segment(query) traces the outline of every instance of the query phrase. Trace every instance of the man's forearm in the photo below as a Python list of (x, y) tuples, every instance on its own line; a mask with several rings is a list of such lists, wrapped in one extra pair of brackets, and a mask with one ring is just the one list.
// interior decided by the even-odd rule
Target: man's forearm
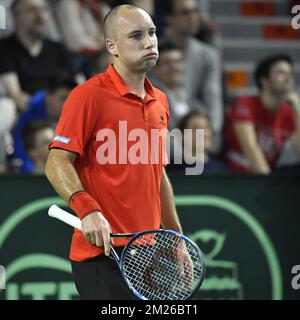
[(251, 167), (253, 173), (269, 174), (271, 170), (269, 165), (264, 154), (257, 141), (257, 135), (255, 131), (254, 124), (250, 122), (245, 123), (236, 121), (233, 125), (234, 131), (242, 151), (244, 155), (250, 163)]
[[(94, 245), (100, 247), (104, 246), (105, 255), (109, 256), (110, 252), (110, 245), (111, 241), (110, 238), (111, 228), (108, 222), (99, 210), (96, 201), (90, 197), (86, 192), (80, 193), (83, 189), (80, 179), (72, 163), (76, 157), (75, 155), (67, 151), (56, 149), (52, 149), (49, 154), (49, 155), (46, 167), (46, 175), (52, 185), (57, 192), (69, 205), (75, 212), (82, 221), (82, 231), (86, 238)], [(83, 195), (83, 198), (74, 199), (74, 197)]]
[(50, 151), (46, 167), (46, 175), (48, 179), (56, 191), (67, 203), (72, 195), (77, 192), (83, 190), (83, 186), (82, 185), (79, 177), (72, 163), (72, 159), (70, 153), (66, 151), (54, 149)]
[(163, 171), (161, 185), (160, 195), (161, 205), (161, 223), (164, 228), (174, 230), (182, 233), (182, 228), (177, 214), (175, 205), (173, 192), (171, 184), (164, 170)]
[(272, 171), (271, 170), (266, 160), (264, 155), (259, 146), (255, 146), (247, 151), (246, 153), (244, 150), (244, 152), (246, 156), (249, 160), (251, 164), (251, 166), (253, 173), (264, 174), (268, 174)]

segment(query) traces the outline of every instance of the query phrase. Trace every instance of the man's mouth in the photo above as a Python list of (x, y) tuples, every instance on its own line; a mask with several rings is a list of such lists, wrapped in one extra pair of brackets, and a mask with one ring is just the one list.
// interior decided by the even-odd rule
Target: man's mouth
[(153, 58), (157, 57), (157, 53), (153, 53), (155, 52), (151, 53), (150, 53), (144, 56), (146, 58)]

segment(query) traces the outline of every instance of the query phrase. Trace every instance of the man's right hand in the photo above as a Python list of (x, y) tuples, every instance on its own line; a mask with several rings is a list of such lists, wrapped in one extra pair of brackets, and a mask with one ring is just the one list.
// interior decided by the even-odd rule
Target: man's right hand
[(111, 239), (110, 238), (111, 228), (108, 222), (103, 215), (98, 210), (87, 215), (82, 221), (82, 231), (89, 242), (99, 247), (104, 247), (105, 255), (109, 256), (110, 252), (110, 243)]

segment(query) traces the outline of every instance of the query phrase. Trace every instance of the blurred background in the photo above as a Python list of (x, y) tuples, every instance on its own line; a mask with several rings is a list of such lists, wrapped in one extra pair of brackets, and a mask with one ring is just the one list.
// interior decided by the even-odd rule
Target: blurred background
[[(193, 129), (192, 139), (182, 142), (191, 148), (191, 159), (184, 158), (181, 164), (173, 163), (179, 146), (175, 142), (169, 156), (171, 160), (167, 170), (174, 187), (176, 202), (185, 232), (195, 240), (206, 254), (207, 264), (207, 277), (195, 299), (299, 299), (299, 292), (292, 285), (292, 267), (300, 263), (299, 209), (300, 203), (300, 0), (123, 0), (0, 0), (1, 7), (5, 8), (5, 27), (0, 32), (0, 195), (2, 205), (0, 213), (0, 264), (6, 268), (6, 288), (0, 292), (0, 299), (76, 299), (77, 295), (71, 277), (68, 254), (72, 230), (47, 217), (47, 208), (53, 203), (64, 205), (43, 175), (50, 142), (65, 100), (72, 89), (92, 76), (105, 71), (111, 60), (105, 48), (102, 26), (104, 17), (111, 8), (119, 4), (130, 3), (145, 9), (152, 17), (157, 27), (160, 55), (156, 69), (147, 75), (154, 84), (168, 95), (171, 115), (169, 129)], [(185, 175), (185, 167), (190, 165), (190, 161), (203, 162), (204, 172), (198, 176)], [(196, 154), (196, 129), (204, 129), (204, 149), (202, 155)]]

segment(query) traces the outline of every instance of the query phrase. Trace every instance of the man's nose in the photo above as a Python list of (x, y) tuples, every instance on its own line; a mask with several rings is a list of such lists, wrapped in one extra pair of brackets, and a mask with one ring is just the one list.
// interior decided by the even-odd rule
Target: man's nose
[(144, 44), (146, 48), (153, 48), (154, 46), (155, 41), (153, 37), (150, 37), (148, 34), (145, 38), (145, 42)]

